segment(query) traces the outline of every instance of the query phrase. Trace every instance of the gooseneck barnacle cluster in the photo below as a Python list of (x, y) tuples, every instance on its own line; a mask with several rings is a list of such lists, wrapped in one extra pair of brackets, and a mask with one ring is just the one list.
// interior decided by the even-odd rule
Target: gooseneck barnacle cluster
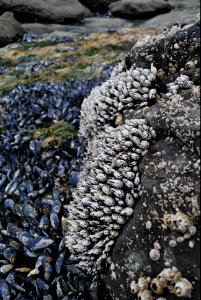
[(68, 218), (69, 228), (67, 239), (67, 245), (72, 254), (71, 259), (77, 261), (79, 267), (83, 269), (89, 274), (93, 274), (100, 270), (101, 264), (107, 257), (109, 251), (114, 243), (114, 239), (119, 235), (119, 231), (123, 225), (133, 213), (133, 208), (137, 200), (140, 189), (140, 175), (138, 169), (139, 161), (147, 149), (149, 148), (151, 139), (155, 136), (155, 132), (147, 124), (145, 120), (140, 119), (138, 120), (129, 120), (123, 125), (116, 128), (108, 127), (96, 138), (89, 142), (88, 149), (84, 162), (84, 168), (80, 175), (80, 180), (77, 188), (73, 195), (74, 201), (68, 206), (69, 214)]
[(98, 134), (100, 130), (104, 130), (109, 124), (114, 126), (117, 115), (125, 110), (139, 108), (146, 106), (153, 102), (156, 95), (155, 83), (157, 70), (152, 63), (150, 69), (137, 68), (131, 67), (129, 70), (123, 71), (120, 63), (119, 68), (113, 71), (111, 78), (100, 87), (95, 88), (92, 92), (90, 96), (83, 101), (81, 112), (80, 129), (80, 134), (84, 137), (90, 137)]
[(150, 142), (155, 136), (155, 132), (147, 123), (145, 119), (134, 119), (125, 121), (124, 124), (115, 125), (117, 119), (126, 109), (139, 108), (147, 106), (152, 102), (156, 95), (156, 90), (154, 86), (157, 70), (152, 64), (150, 69), (136, 68), (133, 67), (129, 70), (125, 71), (119, 70), (114, 71), (112, 77), (100, 87), (94, 89), (89, 97), (85, 99), (82, 106), (80, 126), (80, 135), (88, 139), (88, 148), (86, 152), (83, 164), (83, 170), (80, 175), (80, 180), (76, 189), (73, 194), (73, 200), (68, 206), (68, 230), (66, 238), (66, 245), (71, 252), (71, 259), (77, 263), (78, 267), (91, 275), (98, 273), (111, 248), (123, 225), (133, 213), (133, 209), (139, 196), (140, 186), (140, 176), (138, 168), (139, 162), (150, 146)]

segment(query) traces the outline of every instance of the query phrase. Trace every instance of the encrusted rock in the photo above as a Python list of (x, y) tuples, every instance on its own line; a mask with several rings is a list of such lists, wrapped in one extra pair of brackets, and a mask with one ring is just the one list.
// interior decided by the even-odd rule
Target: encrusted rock
[[(124, 69), (128, 69), (132, 66), (147, 68), (152, 62), (158, 71), (156, 76), (157, 84), (157, 101), (153, 106), (140, 109), (134, 109), (123, 113), (124, 119), (131, 118), (145, 118), (157, 133), (156, 140), (140, 163), (139, 167), (142, 189), (140, 193), (141, 197), (130, 220), (124, 227), (115, 244), (111, 260), (114, 269), (108, 272), (107, 279), (107, 285), (113, 298), (124, 300), (137, 298), (131, 294), (130, 285), (132, 281), (138, 282), (140, 277), (149, 277), (154, 278), (167, 268), (177, 268), (183, 279), (174, 285), (174, 291), (170, 289), (168, 294), (161, 290), (161, 297), (170, 300), (181, 298), (199, 299), (199, 228), (199, 218), (200, 214), (199, 205), (200, 190), (199, 175), (200, 162), (199, 153), (200, 126), (199, 115), (200, 110), (199, 99), (200, 80), (199, 71), (200, 65), (199, 50), (200, 46), (199, 35), (199, 22), (181, 29), (176, 27), (157, 36), (148, 38), (138, 42), (125, 61)], [(160, 249), (156, 249), (156, 243), (160, 244)], [(117, 277), (114, 281), (112, 273)], [(157, 297), (154, 292), (152, 296)]]
[[(113, 299), (135, 299), (130, 289), (131, 281), (138, 282), (134, 287), (141, 299), (152, 299), (152, 293), (147, 285), (141, 285), (140, 278), (155, 278), (167, 268), (175, 272), (174, 287), (167, 286), (170, 293), (164, 297), (168, 300), (172, 300), (176, 297), (192, 297), (198, 300), (199, 274), (198, 270), (199, 232), (198, 228), (199, 210), (199, 146), (198, 113), (199, 101), (198, 97), (199, 75), (199, 23), (181, 28), (175, 27), (154, 37), (148, 37), (138, 42), (122, 64), (115, 68), (110, 79), (101, 86), (93, 90), (90, 96), (83, 101), (80, 125), (80, 136), (87, 139), (88, 144), (78, 185), (73, 195), (73, 200), (68, 206), (68, 228), (66, 236), (66, 245), (71, 252), (70, 259), (75, 262), (80, 269), (90, 275), (99, 275), (106, 260), (111, 266), (106, 281)], [(110, 252), (114, 245), (113, 254), (109, 260)], [(159, 294), (163, 294), (163, 286)]]

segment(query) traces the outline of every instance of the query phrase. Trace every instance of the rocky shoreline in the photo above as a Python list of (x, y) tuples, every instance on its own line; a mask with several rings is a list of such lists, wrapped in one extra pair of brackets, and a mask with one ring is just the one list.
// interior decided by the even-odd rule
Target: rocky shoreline
[[(143, 6), (137, 1), (134, 6), (132, 1), (126, 0), (118, 1), (95, 1), (95, 5), (93, 2), (83, 1), (83, 3), (89, 7), (85, 7), (77, 1), (68, 0), (71, 6), (77, 9), (72, 9), (75, 19), (69, 18), (63, 20), (63, 15), (68, 16), (69, 12), (66, 8), (68, 5), (63, 10), (64, 3), (60, 0), (52, 0), (47, 8), (42, 1), (29, 1), (30, 5), (25, 1), (19, 0), (13, 4), (12, 1), (0, 0), (0, 46), (15, 41), (25, 33), (39, 33), (64, 32), (72, 36), (79, 34), (87, 34), (94, 32), (104, 32), (114, 30), (118, 30), (121, 28), (131, 28), (135, 27), (148, 28), (170, 27), (176, 24), (184, 25), (193, 22), (195, 16), (200, 9), (200, 5), (199, 0), (194, 0), (190, 2), (186, 0), (179, 1), (173, 0), (172, 1), (158, 0), (152, 1), (146, 0)], [(28, 11), (35, 12), (35, 16), (24, 18), (24, 15), (29, 16)], [(100, 14), (100, 11), (104, 6), (103, 2), (107, 5)], [(54, 9), (58, 1), (59, 10)], [(42, 20), (37, 14), (43, 14)], [(98, 8), (94, 8), (93, 3), (95, 7), (98, 3)], [(113, 14), (113, 10), (118, 12)], [(129, 16), (125, 11), (129, 11)], [(7, 15), (3, 16), (4, 12)], [(39, 9), (41, 4), (41, 10)]]

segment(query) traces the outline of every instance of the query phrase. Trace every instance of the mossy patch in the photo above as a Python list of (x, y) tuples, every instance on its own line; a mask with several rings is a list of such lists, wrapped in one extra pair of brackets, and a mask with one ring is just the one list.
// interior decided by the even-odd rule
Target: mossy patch
[(85, 49), (84, 55), (89, 56), (93, 56), (99, 53), (101, 49), (102, 48), (92, 47), (90, 48), (86, 50)]
[(47, 40), (42, 40), (44, 41), (35, 42), (34, 44), (34, 42), (26, 44), (22, 45), (24, 46), (19, 47), (19, 50), (22, 51), (26, 51), (33, 48), (40, 48), (52, 46), (56, 44), (56, 42), (55, 41)]
[(6, 58), (0, 57), (0, 66), (7, 67), (12, 66), (12, 60)]
[(31, 62), (34, 58), (35, 57), (37, 56), (33, 54), (29, 54), (24, 56), (19, 57), (17, 61), (19, 62), (17, 63), (22, 63)]
[(75, 127), (68, 123), (63, 121), (61, 121), (43, 128), (38, 128), (29, 133), (34, 136), (35, 139), (39, 139), (37, 138), (42, 137), (44, 138), (44, 140), (43, 144), (46, 145), (58, 146), (65, 143), (70, 140), (76, 137), (77, 136), (77, 132), (75, 128)]

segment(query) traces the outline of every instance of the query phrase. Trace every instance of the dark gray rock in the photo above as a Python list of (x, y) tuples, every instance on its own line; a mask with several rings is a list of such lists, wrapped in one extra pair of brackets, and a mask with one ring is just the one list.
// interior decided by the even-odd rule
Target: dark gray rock
[(176, 24), (183, 25), (189, 24), (194, 22), (195, 16), (200, 10), (200, 1), (198, 0), (190, 0), (192, 1), (186, 0), (171, 0), (171, 2), (174, 6), (174, 9), (167, 13), (160, 15), (156, 16), (153, 18), (147, 21), (142, 26), (155, 28), (166, 27), (170, 27)]
[(12, 12), (7, 12), (0, 16), (0, 47), (4, 46), (7, 44), (17, 40), (17, 39), (22, 37), (24, 32), (24, 31), (21, 26), (15, 19)]
[(32, 22), (39, 21), (49, 23), (59, 23), (64, 24), (74, 22), (83, 22), (85, 16), (89, 13), (88, 9), (81, 4), (81, 3), (76, 0), (32, 0), (28, 1), (24, 0), (14, 0), (16, 1), (8, 0), (0, 0), (0, 13), (7, 11), (12, 11), (17, 19), (19, 21), (23, 23), (26, 22)]
[[(134, 300), (138, 297), (131, 293), (130, 285), (133, 280), (137, 282), (140, 277), (148, 277), (155, 278), (160, 272), (166, 268), (176, 267), (183, 277), (192, 283), (193, 289), (191, 299), (200, 300), (200, 263), (199, 258), (200, 246), (199, 242), (200, 234), (199, 220), (200, 212), (199, 208), (200, 190), (200, 174), (199, 170), (200, 160), (199, 154), (200, 146), (200, 91), (200, 77), (199, 73), (200, 61), (199, 57), (200, 43), (200, 25), (199, 21), (182, 29), (174, 29), (165, 33), (137, 43), (126, 59), (124, 64), (127, 69), (134, 64), (146, 68), (153, 62), (158, 70), (157, 80), (158, 88), (157, 102), (153, 106), (136, 111), (129, 111), (125, 114), (125, 118), (145, 118), (156, 132), (157, 136), (150, 149), (141, 161), (139, 168), (142, 188), (141, 197), (136, 204), (134, 215), (123, 229), (114, 247), (110, 263), (110, 269), (107, 274), (106, 283), (113, 300)], [(165, 214), (171, 214), (175, 216), (179, 212), (189, 219), (196, 228), (195, 235), (188, 235), (186, 231), (182, 232), (168, 227), (164, 220)], [(193, 87), (181, 89), (178, 94), (170, 98), (166, 96), (166, 84), (174, 81), (180, 74), (187, 74), (193, 83)], [(158, 299), (175, 300), (179, 298), (175, 295), (166, 291), (161, 295), (153, 293), (153, 299)], [(150, 250), (159, 245), (160, 258), (154, 262), (150, 257)], [(184, 297), (180, 299), (189, 299)]]
[(122, 17), (131, 18), (137, 18), (151, 17), (158, 14), (164, 13), (169, 11), (173, 8), (171, 4), (163, 0), (138, 0), (134, 1), (130, 0), (122, 0), (115, 2), (110, 5), (110, 12), (114, 15)]
[(115, 0), (80, 0), (81, 3), (87, 7), (93, 12), (107, 12), (110, 4), (113, 2), (117, 1)]

